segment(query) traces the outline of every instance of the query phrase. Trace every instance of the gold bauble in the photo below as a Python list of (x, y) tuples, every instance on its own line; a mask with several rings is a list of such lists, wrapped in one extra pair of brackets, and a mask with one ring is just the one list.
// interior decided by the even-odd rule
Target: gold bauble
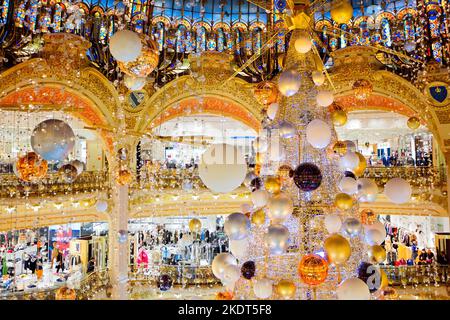
[(254, 224), (259, 226), (264, 224), (265, 223), (266, 217), (264, 210), (261, 208), (254, 212), (251, 216), (251, 222)]
[(336, 195), (335, 200), (335, 206), (341, 210), (348, 210), (352, 208), (353, 206), (353, 198), (349, 195), (345, 193), (340, 193)]
[(416, 117), (412, 116), (414, 117), (410, 117), (407, 121), (407, 125), (410, 129), (415, 130), (419, 128), (420, 126), (420, 120)]
[(276, 287), (276, 291), (279, 295), (285, 299), (293, 298), (296, 292), (296, 287), (294, 283), (292, 281), (288, 280), (281, 280), (277, 283)]
[(332, 20), (333, 20), (339, 24), (347, 24), (353, 16), (353, 8), (351, 4), (347, 1), (346, 1), (332, 9), (330, 12)]
[(124, 63), (124, 62), (117, 61), (119, 67), (121, 71), (130, 76), (135, 77), (146, 77), (158, 66), (159, 56), (158, 44), (153, 40), (149, 40), (147, 41), (143, 35), (141, 35), (142, 51), (140, 55), (136, 60), (129, 62)]
[(280, 192), (281, 188), (281, 181), (279, 177), (275, 176), (270, 176), (266, 178), (264, 183), (265, 187), (265, 188), (268, 192), (273, 193), (275, 194)]
[(19, 158), (16, 164), (17, 175), (20, 180), (28, 182), (34, 182), (42, 178), (46, 175), (48, 168), (48, 164), (46, 160), (42, 159), (37, 153), (33, 152), (29, 152), (24, 156)]
[(367, 167), (367, 161), (365, 157), (360, 153), (359, 152), (355, 152), (358, 157), (359, 157), (359, 161), (358, 165), (353, 171), (353, 172), (357, 178), (363, 174)]
[(341, 141), (336, 141), (334, 145), (333, 146), (333, 152), (341, 156), (345, 155), (347, 151), (347, 144), (345, 142)]
[(308, 254), (303, 256), (299, 264), (298, 268), (298, 272), (303, 282), (309, 285), (313, 286), (318, 285), (322, 283), (326, 280), (328, 273), (328, 263), (321, 257), (315, 254)]
[(347, 122), (347, 113), (343, 110), (337, 110), (331, 113), (331, 117), (332, 121), (335, 126), (342, 126), (346, 124)]
[(189, 230), (192, 232), (200, 232), (202, 225), (200, 220), (196, 218), (194, 218), (189, 221)]
[(369, 262), (374, 263), (380, 263), (386, 260), (386, 251), (382, 246), (378, 245), (374, 245), (368, 248), (368, 255), (371, 261)]
[(324, 245), (324, 249), (327, 255), (329, 262), (337, 265), (345, 263), (349, 258), (351, 254), (351, 249), (349, 241), (344, 237), (338, 234), (332, 234), (325, 240)]
[(254, 95), (256, 100), (261, 104), (265, 105), (269, 105), (277, 101), (279, 92), (276, 84), (272, 82), (268, 81), (263, 81), (259, 83), (258, 83), (255, 89), (254, 90)]
[(119, 185), (123, 186), (129, 184), (132, 180), (132, 175), (130, 171), (126, 169), (123, 169), (119, 171), (119, 172), (116, 180)]

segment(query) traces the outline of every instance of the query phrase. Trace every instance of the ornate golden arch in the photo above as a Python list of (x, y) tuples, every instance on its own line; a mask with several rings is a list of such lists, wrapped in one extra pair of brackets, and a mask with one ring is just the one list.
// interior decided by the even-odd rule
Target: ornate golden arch
[(188, 109), (191, 114), (196, 112), (195, 108), (191, 108), (195, 103), (199, 106), (199, 110), (204, 113), (222, 115), (231, 117), (244, 123), (258, 132), (262, 118), (262, 107), (256, 100), (253, 95), (253, 86), (248, 84), (246, 81), (236, 78), (229, 81), (218, 82), (214, 81), (208, 81), (200, 82), (195, 80), (190, 76), (183, 76), (165, 85), (145, 102), (135, 127), (135, 131), (140, 132), (145, 132), (163, 122), (178, 116), (185, 115)]

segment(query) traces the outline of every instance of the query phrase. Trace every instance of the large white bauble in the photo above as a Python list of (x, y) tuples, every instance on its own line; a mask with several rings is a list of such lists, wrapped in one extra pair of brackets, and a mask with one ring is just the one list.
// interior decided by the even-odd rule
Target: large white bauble
[(355, 194), (358, 190), (357, 185), (357, 180), (351, 177), (343, 177), (340, 181), (338, 185), (339, 190), (344, 193), (351, 195)]
[(341, 283), (338, 287), (336, 291), (338, 300), (370, 300), (370, 293), (368, 285), (365, 282), (358, 278), (348, 278)]
[(263, 207), (267, 204), (270, 197), (270, 195), (268, 191), (260, 189), (261, 190), (256, 190), (251, 193), (251, 199), (255, 207), (258, 208)]
[(237, 265), (231, 264), (229, 264), (225, 266), (223, 276), (223, 282), (226, 284), (233, 284), (238, 280), (239, 280), (241, 272), (240, 273), (240, 269)]
[(279, 104), (275, 102), (275, 103), (270, 104), (267, 109), (266, 113), (270, 120), (274, 120), (277, 114), (279, 108)]
[(296, 71), (292, 69), (288, 70), (286, 70), (282, 72), (279, 78), (278, 83), (278, 88), (281, 94), (287, 97), (291, 97), (297, 93), (300, 87), (301, 83), (301, 75)]
[(270, 252), (270, 254), (277, 255), (281, 254), (285, 252), (287, 248), (289, 237), (289, 230), (284, 226), (280, 224), (272, 224), (268, 229), (267, 233), (265, 235), (265, 241), (268, 248)]
[(357, 180), (358, 191), (357, 193), (358, 201), (363, 202), (374, 202), (376, 199), (378, 192), (378, 187), (375, 182), (371, 179), (365, 178), (361, 178)]
[(269, 298), (272, 294), (273, 288), (273, 284), (271, 280), (266, 278), (262, 278), (262, 279), (255, 280), (253, 284), (253, 289), (255, 296), (261, 299), (265, 299)]
[(358, 155), (355, 152), (351, 151), (347, 151), (339, 160), (339, 166), (342, 171), (352, 171), (357, 167), (359, 163), (359, 159)]
[(31, 148), (44, 159), (48, 161), (54, 161), (63, 160), (72, 150), (75, 144), (75, 135), (71, 127), (63, 121), (56, 119), (48, 119), (38, 124), (34, 129), (31, 138)]
[(315, 148), (322, 149), (326, 147), (330, 143), (331, 139), (331, 130), (329, 125), (325, 122), (319, 119), (314, 119), (307, 125), (306, 132), (306, 138), (309, 143)]
[(249, 239), (248, 237), (241, 240), (230, 240), (229, 245), (229, 249), (232, 254), (237, 258), (241, 260), (242, 259), (246, 258), (248, 254), (249, 244)]
[(317, 92), (316, 100), (317, 104), (322, 107), (326, 107), (332, 104), (334, 100), (334, 96), (332, 92), (327, 90), (321, 90)]
[(140, 38), (138, 34), (132, 31), (128, 30), (120, 30), (113, 34), (109, 42), (109, 49), (113, 57), (118, 61), (125, 62), (129, 62), (133, 61), (137, 59), (141, 53), (142, 49), (142, 44)]
[(140, 90), (145, 86), (146, 82), (147, 81), (145, 77), (135, 77), (125, 74), (124, 79), (124, 83), (127, 88), (132, 91)]
[(268, 207), (268, 216), (272, 223), (280, 223), (284, 221), (292, 214), (293, 210), (293, 202), (291, 198), (285, 194), (280, 192), (280, 193), (273, 195), (269, 200), (267, 205)]
[(296, 51), (304, 54), (310, 51), (312, 47), (312, 44), (310, 36), (306, 33), (302, 33), (296, 40), (294, 44)]
[(376, 229), (365, 229), (365, 234), (364, 239), (367, 244), (372, 245), (381, 245), (381, 243), (386, 239), (380, 231)]
[(250, 222), (248, 218), (245, 214), (239, 213), (231, 213), (226, 219), (224, 225), (224, 230), (230, 240), (241, 240), (247, 237), (250, 227)]
[(225, 271), (226, 266), (230, 265), (237, 265), (237, 261), (236, 261), (235, 257), (228, 253), (220, 253), (213, 259), (212, 266), (212, 271), (214, 275), (218, 278), (222, 280), (224, 279)]
[(287, 121), (281, 121), (278, 126), (279, 133), (281, 137), (286, 139), (291, 138), (292, 138), (297, 134), (297, 130), (295, 126), (291, 123)]
[(394, 203), (399, 204), (408, 202), (411, 198), (412, 193), (412, 189), (409, 183), (405, 180), (401, 178), (393, 178), (386, 183), (384, 187), (384, 193), (389, 200)]
[(104, 212), (106, 211), (108, 207), (108, 203), (104, 200), (98, 200), (96, 203), (96, 210), (99, 212)]
[(331, 215), (326, 215), (324, 221), (325, 227), (329, 233), (337, 233), (341, 229), (342, 223), (341, 219), (338, 215), (334, 214), (329, 214)]
[(213, 144), (203, 153), (199, 167), (199, 175), (201, 180), (211, 191), (219, 193), (228, 193), (240, 186), (246, 177), (247, 169), (246, 161), (244, 156), (238, 147), (227, 144)]
[(325, 76), (323, 72), (321, 71), (313, 71), (311, 75), (313, 81), (316, 86), (321, 86), (325, 81)]

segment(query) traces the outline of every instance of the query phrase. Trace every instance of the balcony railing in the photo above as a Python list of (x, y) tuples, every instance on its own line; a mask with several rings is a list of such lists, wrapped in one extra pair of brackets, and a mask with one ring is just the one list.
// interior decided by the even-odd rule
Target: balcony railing
[(26, 196), (30, 197), (35, 196), (51, 196), (65, 194), (72, 194), (93, 192), (107, 188), (109, 184), (108, 171), (84, 171), (78, 176), (74, 182), (70, 183), (64, 180), (63, 176), (59, 173), (48, 173), (45, 177), (34, 183), (21, 181), (15, 174), (0, 174), (0, 197), (22, 197)]

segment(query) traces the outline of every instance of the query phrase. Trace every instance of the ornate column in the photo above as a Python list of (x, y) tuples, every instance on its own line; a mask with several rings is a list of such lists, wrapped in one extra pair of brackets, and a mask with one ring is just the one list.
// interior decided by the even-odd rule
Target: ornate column
[(128, 219), (129, 215), (128, 208), (129, 197), (128, 199), (129, 185), (120, 185), (115, 181), (112, 193), (113, 207), (109, 227), (109, 266), (111, 274), (112, 290), (112, 298), (118, 300), (123, 300), (127, 299), (128, 261), (129, 263), (129, 245), (127, 240), (123, 241), (128, 232)]

